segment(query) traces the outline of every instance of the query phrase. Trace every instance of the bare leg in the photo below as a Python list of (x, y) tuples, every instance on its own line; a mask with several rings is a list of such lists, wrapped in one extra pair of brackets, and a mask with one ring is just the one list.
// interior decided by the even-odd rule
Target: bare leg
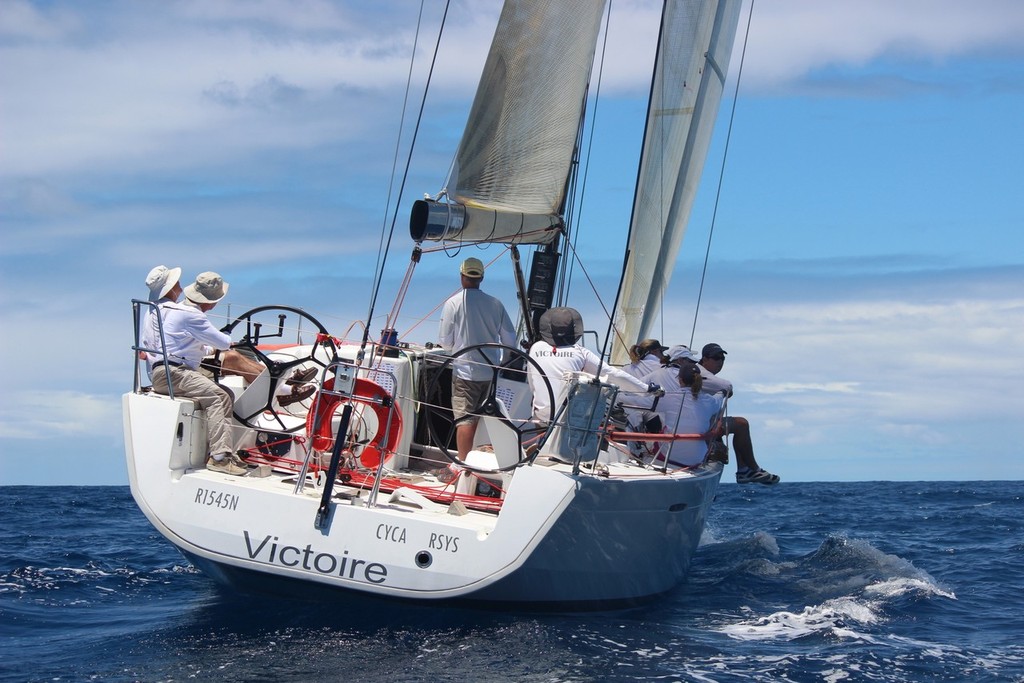
[(753, 453), (752, 441), (750, 433), (749, 423), (744, 417), (726, 417), (726, 433), (733, 436), (733, 449), (736, 455), (738, 470), (748, 469), (756, 471), (759, 467)]
[(235, 375), (243, 377), (248, 384), (253, 383), (258, 376), (266, 369), (263, 364), (249, 358), (234, 350), (227, 350), (222, 353), (221, 366), (221, 370), (224, 375)]
[(458, 454), (458, 458), (461, 462), (465, 462), (468, 454), (472, 448), (477, 426), (476, 421), (470, 422), (463, 422), (456, 427), (456, 442)]

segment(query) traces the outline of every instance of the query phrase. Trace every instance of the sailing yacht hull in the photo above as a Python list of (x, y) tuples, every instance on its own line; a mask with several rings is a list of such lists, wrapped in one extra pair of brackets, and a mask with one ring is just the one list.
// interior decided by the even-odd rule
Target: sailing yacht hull
[(479, 512), (432, 501), (412, 488), (399, 488), (372, 501), (365, 492), (342, 487), (333, 499), (327, 524), (314, 527), (322, 490), (312, 477), (299, 486), (295, 474), (277, 472), (265, 477), (234, 477), (206, 470), (194, 461), (196, 413), (191, 401), (131, 392), (124, 397), (126, 454), (132, 494), (149, 521), (200, 568), (221, 582), (243, 588), (301, 583), (317, 590), (330, 587), (382, 597), (419, 601), (466, 601), (536, 608), (596, 609), (638, 603), (674, 588), (683, 580), (696, 547), (721, 474), (720, 465), (666, 474), (628, 465), (610, 465), (610, 476), (574, 474), (564, 465), (518, 467), (511, 477), (499, 512)]

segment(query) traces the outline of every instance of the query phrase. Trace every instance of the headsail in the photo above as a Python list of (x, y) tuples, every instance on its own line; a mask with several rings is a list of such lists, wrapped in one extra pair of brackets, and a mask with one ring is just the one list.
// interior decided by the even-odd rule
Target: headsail
[(628, 245), (630, 257), (623, 277), (615, 317), (616, 336), (610, 362), (617, 364), (628, 363), (627, 347), (652, 334), (685, 230), (707, 152), (726, 77), (742, 0), (668, 0), (665, 5), (639, 176)]
[(418, 201), (414, 207), (410, 227), (413, 240), (458, 240), (515, 243), (546, 243), (555, 238), (562, 225), (561, 212), (604, 6), (604, 0), (506, 0), (448, 184), (449, 202)]

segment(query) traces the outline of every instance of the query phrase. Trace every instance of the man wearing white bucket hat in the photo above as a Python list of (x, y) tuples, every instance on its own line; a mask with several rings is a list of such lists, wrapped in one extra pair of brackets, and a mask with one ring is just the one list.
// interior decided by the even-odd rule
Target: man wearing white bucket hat
[(158, 303), (165, 301), (177, 301), (183, 292), (180, 283), (181, 267), (169, 268), (161, 265), (152, 269), (147, 276), (145, 283), (150, 290), (149, 301)]
[[(206, 314), (227, 294), (228, 286), (217, 273), (205, 272), (196, 277), (196, 281), (184, 289), (185, 297), (195, 305), (179, 304), (173, 301), (164, 301), (158, 306), (162, 320), (166, 355), (151, 364), (153, 391), (168, 395), (168, 379), (176, 396), (193, 398), (201, 405), (207, 416), (210, 458), (207, 463), (207, 469), (232, 475), (245, 475), (247, 470), (234, 454), (233, 440), (229, 421), (233, 402), (231, 395), (198, 370), (208, 346), (220, 350), (230, 349), (231, 337), (212, 326)], [(146, 348), (161, 348), (157, 345)]]
[[(183, 292), (180, 283), (181, 267), (168, 268), (162, 264), (153, 268), (146, 277), (145, 283), (149, 291), (148, 300), (159, 306), (164, 304), (177, 302)], [(140, 339), (143, 348), (154, 349), (160, 349), (160, 342), (159, 329), (154, 318), (154, 314), (157, 309), (153, 307), (148, 307), (142, 325)], [(140, 357), (147, 360), (147, 368), (151, 376), (154, 354), (141, 352)]]

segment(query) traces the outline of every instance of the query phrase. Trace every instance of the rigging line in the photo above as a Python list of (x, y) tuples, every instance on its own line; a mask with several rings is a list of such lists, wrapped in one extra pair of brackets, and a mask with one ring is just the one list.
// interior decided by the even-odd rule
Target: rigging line
[(692, 348), (701, 301), (706, 277), (710, 251), (724, 179), (724, 174), (735, 116), (746, 51), (749, 41), (749, 35), (754, 4), (754, 0), (750, 0), (747, 25), (745, 31), (744, 40), (734, 93), (723, 153), (714, 206), (708, 237), (702, 271), (689, 342), (689, 346)]
[[(605, 341), (601, 351), (601, 358), (603, 359), (607, 351), (608, 340), (613, 332), (621, 339), (621, 337), (614, 325), (614, 321), (611, 313), (605, 304), (593, 280), (588, 273), (586, 268), (572, 244), (566, 244), (571, 252), (572, 258), (582, 271), (585, 278), (609, 322), (610, 332), (606, 334)], [(628, 262), (628, 251), (624, 263)], [(616, 296), (616, 301), (614, 305), (618, 304), (618, 296)]]
[[(583, 171), (578, 194), (579, 198), (579, 214), (577, 221), (582, 221), (582, 215), (592, 149), (594, 140), (603, 73), (607, 50), (608, 35), (610, 31), (610, 19), (613, 0), (609, 0), (606, 11), (604, 40), (602, 44), (601, 57), (599, 64), (596, 85), (593, 99), (594, 105), (591, 115), (589, 135), (586, 148), (586, 160), (583, 166)], [(572, 277), (574, 270), (569, 267), (565, 281), (565, 295), (567, 299), (571, 288)], [(573, 235), (574, 243), (579, 232), (574, 230)]]
[[(601, 363), (603, 363), (606, 356), (610, 356), (608, 348), (613, 332), (621, 340), (621, 336), (615, 326), (614, 318), (609, 313), (608, 317), (609, 323), (601, 353), (598, 371), (598, 377), (600, 377)], [(619, 302), (621, 295), (621, 291), (617, 291), (613, 306), (613, 310), (618, 307)], [(623, 271), (620, 277), (624, 278), (628, 260), (623, 263)], [(626, 251), (627, 260), (629, 253), (629, 248)]]
[[(463, 288), (460, 287), (454, 290), (437, 304), (429, 311), (418, 320), (413, 323), (412, 326), (405, 330), (401, 336), (402, 338), (406, 338), (421, 324), (429, 320), (432, 315), (439, 310), (450, 297), (453, 296)], [(493, 265), (500, 258), (509, 251), (510, 247), (506, 246), (506, 248), (495, 256), (492, 260), (485, 265), (485, 271)]]
[(401, 141), (404, 130), (404, 123), (407, 111), (412, 78), (422, 22), (425, 0), (421, 0), (421, 4), (417, 24), (412, 51), (400, 118), (398, 135), (396, 142), (392, 167), (388, 185), (388, 191), (382, 224), (376, 264), (374, 268), (379, 269), (383, 255), (384, 243), (384, 237), (386, 233), (387, 217), (391, 209), (391, 200), (394, 187), (396, 171), (401, 147)]
[[(399, 125), (399, 134), (396, 143), (391, 175), (388, 186), (388, 193), (385, 210), (382, 222), (375, 272), (382, 267), (382, 260), (384, 253), (384, 238), (386, 231), (387, 217), (391, 209), (391, 194), (394, 189), (396, 171), (400, 152), (402, 135), (404, 131), (404, 123), (407, 111), (413, 73), (422, 23), (425, 0), (421, 0), (421, 4), (414, 39), (402, 109)], [(400, 295), (396, 301), (392, 311), (385, 319), (384, 327), (390, 330), (393, 326), (393, 317), (397, 317), (397, 311), (400, 310), (401, 302), (404, 298), (404, 291), (412, 272), (412, 268), (408, 268)]]
[(430, 66), (410, 144), (409, 151), (398, 192), (391, 224), (383, 254), (378, 266), (368, 312), (367, 319), (359, 354), (361, 359), (368, 341), (374, 310), (379, 292), (389, 249), (394, 233), (398, 211), (408, 178), (412, 155), (414, 150), (425, 107), (426, 100), (437, 59), (441, 38), (443, 33), (450, 4), (449, 0), (445, 5)]

